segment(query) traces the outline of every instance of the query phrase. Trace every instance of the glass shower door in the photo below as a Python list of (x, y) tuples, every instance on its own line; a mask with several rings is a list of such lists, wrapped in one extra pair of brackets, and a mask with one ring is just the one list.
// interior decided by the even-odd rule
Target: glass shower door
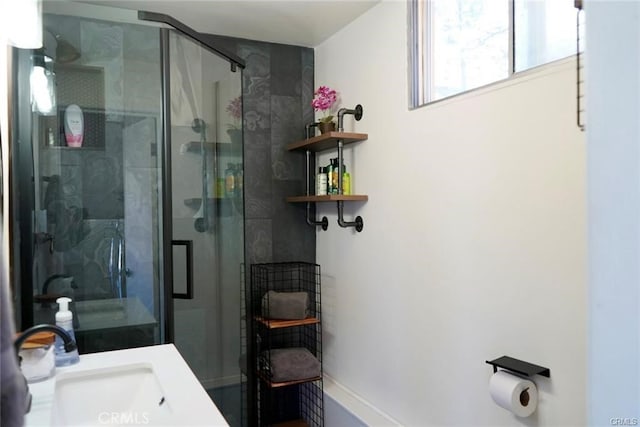
[(241, 424), (240, 309), (241, 268), (243, 261), (243, 186), (241, 96), (241, 71), (231, 72), (230, 63), (176, 32), (169, 33), (171, 128), (171, 180), (173, 248), (174, 338), (177, 347), (232, 427)]
[[(22, 217), (21, 234), (25, 236), (21, 254), (34, 260), (22, 273), (24, 283), (33, 283), (33, 288), (23, 293), (25, 302), (30, 298), (33, 323), (53, 323), (57, 297), (63, 295), (72, 297), (76, 335), (81, 353), (85, 353), (163, 343), (164, 330), (162, 256), (161, 169), (162, 163), (160, 158), (162, 105), (159, 30), (151, 27), (47, 13), (44, 19), (45, 45), (42, 51), (22, 51), (19, 66), (32, 71), (44, 62), (55, 81), (57, 105), (50, 111), (39, 111), (34, 104), (31, 114), (31, 143), (28, 151), (20, 148), (20, 181), (32, 186), (33, 194), (21, 199), (22, 212), (32, 212), (31, 217)], [(80, 138), (70, 124), (73, 120), (80, 121)]]
[[(232, 71), (231, 63), (179, 34), (165, 28), (109, 21), (109, 8), (101, 8), (98, 19), (68, 15), (54, 10), (58, 2), (49, 2), (45, 19), (45, 47), (42, 52), (20, 51), (16, 60), (16, 109), (20, 125), (12, 142), (16, 175), (13, 197), (17, 213), (14, 228), (14, 269), (20, 286), (20, 327), (55, 322), (56, 298), (70, 295), (80, 353), (85, 353), (173, 342), (233, 427), (242, 423), (241, 365), (241, 293), (244, 244), (241, 71)], [(30, 103), (29, 75), (36, 65), (46, 67), (38, 72), (56, 84), (55, 107), (46, 111)], [(73, 139), (64, 125), (68, 112), (80, 110), (83, 123), (83, 141)]]

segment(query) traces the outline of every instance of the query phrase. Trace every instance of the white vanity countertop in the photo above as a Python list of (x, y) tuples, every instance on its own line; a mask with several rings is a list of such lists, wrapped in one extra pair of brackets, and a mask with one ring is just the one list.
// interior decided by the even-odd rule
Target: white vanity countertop
[[(33, 398), (31, 410), (25, 417), (25, 426), (50, 426), (55, 387), (56, 376), (62, 373), (120, 366), (141, 363), (151, 364), (161, 386), (166, 401), (170, 403), (173, 412), (170, 422), (164, 425), (173, 425), (182, 427), (193, 426), (228, 426), (221, 413), (211, 400), (207, 393), (173, 344), (153, 346), (81, 355), (79, 363), (68, 367), (56, 368), (56, 375), (45, 381), (29, 384), (29, 388)], [(97, 419), (95, 425), (101, 425)], [(93, 399), (89, 394), (86, 399)], [(76, 405), (83, 405), (81, 401)]]

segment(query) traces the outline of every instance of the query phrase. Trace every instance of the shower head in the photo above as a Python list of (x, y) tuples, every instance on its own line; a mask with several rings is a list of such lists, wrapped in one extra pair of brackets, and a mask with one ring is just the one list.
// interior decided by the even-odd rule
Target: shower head
[[(74, 61), (78, 59), (81, 55), (78, 49), (73, 46), (70, 42), (65, 39), (59, 34), (56, 33), (49, 28), (44, 29), (52, 36), (55, 41), (55, 61), (58, 63), (69, 63)], [(47, 48), (50, 46), (46, 46)]]
[(56, 51), (56, 58), (57, 62), (62, 63), (67, 63), (72, 62), (76, 60), (81, 56), (79, 51), (70, 43), (57, 34), (56, 37), (57, 44)]

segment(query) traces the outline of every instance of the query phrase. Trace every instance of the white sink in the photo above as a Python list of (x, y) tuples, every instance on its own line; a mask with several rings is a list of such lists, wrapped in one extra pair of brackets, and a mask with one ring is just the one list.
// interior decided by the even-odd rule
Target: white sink
[(58, 375), (56, 379), (52, 416), (52, 425), (77, 426), (116, 424), (141, 424), (160, 425), (169, 423), (172, 413), (170, 403), (166, 398), (158, 379), (150, 363), (138, 363), (76, 372), (65, 372)]
[(79, 363), (67, 367), (57, 368), (54, 378), (28, 385), (33, 398), (31, 408), (25, 419), (25, 427), (62, 426), (112, 426), (116, 425), (213, 426), (228, 427), (227, 423), (173, 344), (153, 346), (89, 354), (81, 354)]

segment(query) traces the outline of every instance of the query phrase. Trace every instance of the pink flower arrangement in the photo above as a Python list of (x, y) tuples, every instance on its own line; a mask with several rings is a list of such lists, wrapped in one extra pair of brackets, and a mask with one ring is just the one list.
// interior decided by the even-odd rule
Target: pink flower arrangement
[(240, 96), (235, 98), (230, 101), (226, 108), (226, 112), (234, 119), (236, 125), (229, 125), (236, 129), (239, 124), (242, 114), (242, 101)]
[[(320, 86), (314, 93), (314, 97), (311, 104), (315, 111), (330, 112), (332, 108), (337, 101), (338, 97), (338, 93), (334, 90), (326, 86)], [(333, 114), (327, 114), (319, 120), (322, 122), (326, 122), (327, 123), (333, 121)]]

